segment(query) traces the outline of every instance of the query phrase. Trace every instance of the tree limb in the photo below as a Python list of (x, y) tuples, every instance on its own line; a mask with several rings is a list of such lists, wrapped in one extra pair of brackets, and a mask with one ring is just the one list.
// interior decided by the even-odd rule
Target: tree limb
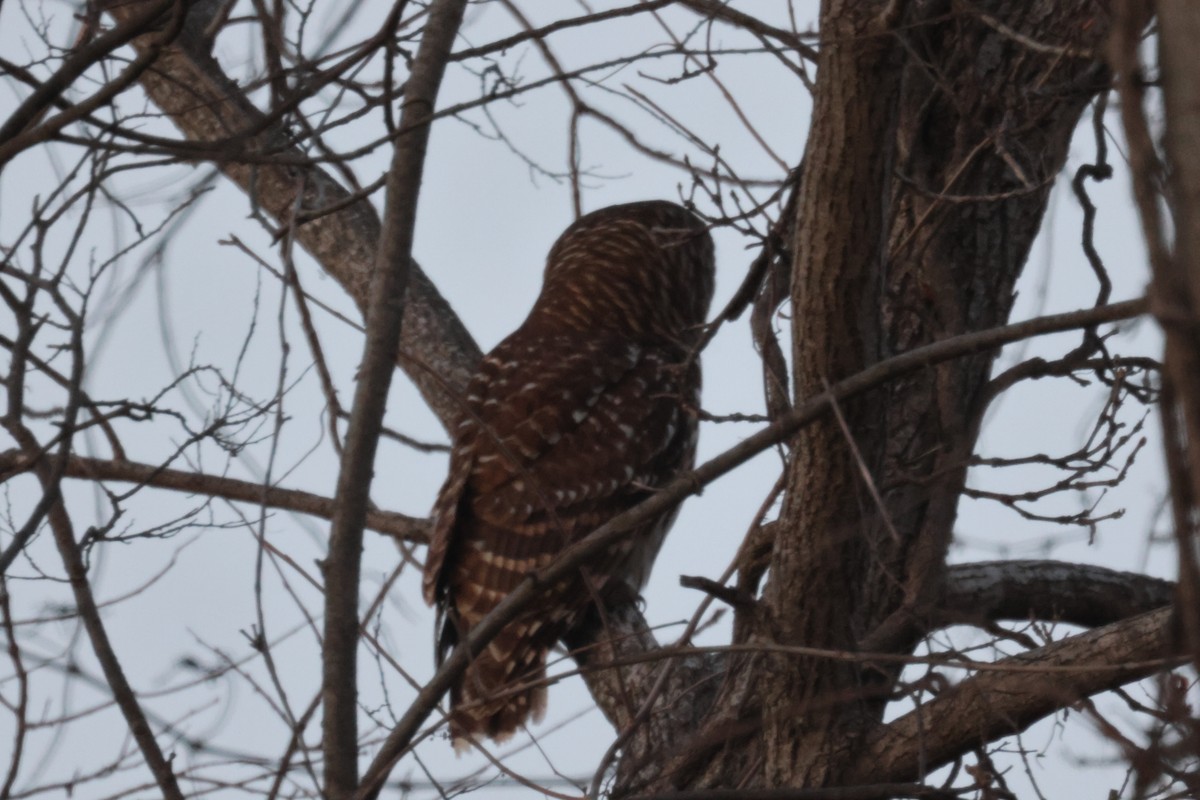
[[(149, 97), (192, 142), (221, 142), (220, 156), (208, 155), (227, 177), (247, 194), (253, 205), (287, 226), (296, 214), (307, 220), (295, 227), (294, 238), (351, 297), (362, 310), (366, 308), (371, 270), (380, 240), (381, 220), (367, 197), (354, 198), (332, 175), (315, 165), (301, 149), (291, 146), (286, 124), (269, 120), (225, 73), (199, 37), (190, 28), (162, 51), (153, 68), (142, 75), (139, 81)], [(406, 308), (400, 339), (400, 364), (445, 427), (459, 414), (458, 400), (482, 354), (456, 315), (415, 262), (410, 268)], [(122, 3), (111, 6), (108, 12), (120, 22), (130, 19), (138, 3)], [(133, 43), (140, 52), (151, 44), (145, 36)]]
[(873, 652), (909, 652), (914, 641), (934, 630), (956, 624), (982, 624), (1003, 621), (1055, 621), (1087, 627), (1106, 625), (1168, 605), (1174, 599), (1175, 583), (1139, 574), (1113, 570), (1091, 565), (1046, 560), (976, 562), (949, 566), (943, 591), (932, 609), (918, 610), (902, 608), (859, 642), (859, 650)]
[(1061, 622), (1086, 627), (1106, 625), (1169, 605), (1173, 601), (1175, 586), (1172, 582), (1134, 573), (1077, 563), (1039, 560), (1035, 561), (997, 561), (960, 564), (949, 567), (946, 588), (938, 609), (945, 619), (1001, 621), (1043, 620)]
[[(1164, 399), (1161, 408), (1179, 563), (1179, 610), (1185, 636), (1195, 665), (1200, 668), (1200, 561), (1197, 557), (1200, 535), (1197, 519), (1200, 508), (1200, 338), (1195, 327), (1200, 315), (1200, 183), (1200, 96), (1195, 79), (1200, 60), (1195, 44), (1200, 31), (1200, 7), (1185, 0), (1160, 0), (1156, 5), (1160, 26), (1160, 66), (1166, 115), (1165, 146), (1170, 190), (1168, 196), (1173, 213), (1167, 226), (1175, 231), (1175, 246), (1170, 258), (1151, 260), (1154, 268), (1153, 294), (1156, 301), (1156, 315), (1166, 334), (1164, 386)], [(1126, 114), (1142, 112), (1141, 102)], [(1122, 100), (1132, 99), (1127, 88)], [(1129, 44), (1136, 54), (1136, 39)]]
[[(72, 455), (67, 459), (64, 473), (66, 477), (90, 480), (126, 482), (235, 501), (257, 504), (329, 519), (333, 516), (334, 499), (312, 493), (226, 477), (124, 460), (110, 460)], [(403, 542), (423, 544), (428, 541), (429, 520), (384, 510), (367, 510), (366, 526)], [(32, 470), (35, 462), (17, 449), (0, 452), (0, 477)]]
[(371, 277), (366, 318), (366, 340), (341, 461), (325, 573), (325, 616), (323, 649), (323, 750), (325, 757), (326, 795), (334, 800), (351, 797), (358, 785), (357, 686), (358, 606), (362, 540), (377, 447), (387, 403), (401, 331), (418, 202), (434, 108), (449, 56), (468, 0), (442, 0), (432, 5), (406, 84), (400, 122), (388, 176), (383, 228)]
[[(921, 779), (931, 771), (976, 748), (1026, 729), (1038, 720), (1081, 699), (1146, 677), (1181, 660), (1171, 657), (1171, 609), (1164, 608), (1072, 637), (999, 662), (1000, 667), (1009, 665), (1019, 668), (1009, 673), (1001, 670), (982, 672), (944, 692), (934, 700), (884, 726), (864, 744), (850, 779), (862, 782)], [(1048, 668), (1045, 674), (1031, 674), (1030, 668)]]

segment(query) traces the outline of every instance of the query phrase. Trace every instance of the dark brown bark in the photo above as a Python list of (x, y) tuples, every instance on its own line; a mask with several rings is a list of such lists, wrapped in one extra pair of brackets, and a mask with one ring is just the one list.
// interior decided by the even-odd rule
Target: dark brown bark
[[(886, 331), (884, 354), (902, 352), (927, 341), (1004, 323), (1011, 309), (1013, 290), (1040, 226), (1052, 184), (1063, 168), (1073, 133), (1084, 109), (1110, 82), (1100, 53), (1109, 29), (1106, 3), (1095, 0), (1064, 2), (919, 3), (928, 24), (914, 24), (903, 43), (909, 52), (897, 126), (898, 154), (891, 190), (887, 275), (881, 315)], [(891, 384), (878, 409), (884, 421), (885, 452), (876, 474), (887, 495), (887, 508), (901, 541), (881, 538), (867, 583), (873, 587), (867, 626), (872, 629), (901, 608), (918, 608), (938, 589), (958, 502), (986, 403), (984, 390), (994, 353), (953, 362)], [(1099, 286), (1081, 291), (1083, 298), (1099, 294)]]
[(1180, 565), (1178, 609), (1186, 644), (1195, 664), (1200, 667), (1200, 444), (1200, 89), (1195, 78), (1200, 72), (1200, 54), (1195, 46), (1200, 33), (1200, 6), (1178, 0), (1159, 0), (1157, 7), (1161, 25), (1160, 63), (1167, 123), (1164, 144), (1169, 166), (1169, 187), (1175, 234), (1174, 254), (1155, 263), (1154, 288), (1157, 315), (1166, 333), (1164, 396), (1162, 410)]
[[(902, 56), (894, 37), (895, 11), (887, 2), (828, 0), (822, 4), (817, 89), (799, 193), (792, 270), (794, 393), (798, 399), (816, 395), (829, 383), (856, 373), (880, 359), (882, 322), (878, 314), (884, 270), (888, 185), (892, 167)], [(802, 431), (793, 441), (784, 512), (752, 640), (841, 650), (852, 649), (862, 634), (861, 601), (847, 588), (860, 584), (867, 555), (857, 521), (870, 517), (870, 496), (858, 479), (855, 449), (873, 466), (882, 443), (878, 426), (879, 391), (842, 404), (845, 425), (858, 446), (851, 448), (841, 425), (828, 417)], [(831, 702), (857, 693), (855, 665), (772, 656), (753, 665), (760, 678), (752, 696), (763, 712), (761, 744), (762, 774), (751, 779), (758, 785), (819, 787), (836, 784), (862, 717), (856, 703)]]
[(993, 670), (984, 671), (940, 694), (936, 699), (878, 729), (867, 738), (849, 775), (849, 783), (918, 779), (970, 749), (1024, 730), (1030, 723), (1086, 697), (1153, 674), (1181, 660), (1162, 657), (1169, 653), (1171, 608), (1164, 608), (1069, 638), (997, 663)]
[[(952, 565), (947, 570), (944, 590), (935, 605), (938, 624), (979, 624), (1001, 620), (1026, 621), (1031, 619), (1063, 622), (1088, 628), (1106, 625), (1170, 604), (1175, 586), (1170, 582), (1134, 573), (1111, 570), (1091, 565), (1051, 561), (996, 561)], [(875, 650), (868, 640), (859, 643), (863, 650)]]
[[(1051, 183), (1064, 164), (1071, 136), (1084, 108), (1109, 81), (1100, 53), (1109, 28), (1106, 2), (984, 3), (918, 2), (907, 3), (827, 2), (823, 7), (818, 87), (799, 200), (792, 290), (797, 397), (813, 396), (823, 385), (889, 356), (947, 336), (1000, 324), (1010, 312), (1013, 288), (1040, 225)], [(885, 622), (918, 615), (940, 592), (955, 511), (985, 404), (985, 387), (993, 352), (910, 374), (843, 407), (846, 432), (831, 419), (807, 429), (793, 441), (788, 491), (758, 620), (749, 640), (849, 649)], [(727, 700), (763, 709), (763, 735), (725, 748), (723, 764), (708, 767), (702, 785), (821, 786), (839, 783), (857, 745), (878, 726), (890, 673), (820, 660), (771, 658), (741, 667), (754, 673), (754, 689)], [(885, 505), (879, 508), (859, 472), (868, 471)], [(916, 642), (902, 635), (891, 643), (903, 653)], [(847, 431), (865, 463), (855, 461)], [(902, 18), (886, 17), (901, 6)]]

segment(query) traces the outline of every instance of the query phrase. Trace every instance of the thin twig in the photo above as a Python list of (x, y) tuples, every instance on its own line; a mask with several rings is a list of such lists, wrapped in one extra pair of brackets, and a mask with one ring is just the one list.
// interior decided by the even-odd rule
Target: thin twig
[[(152, 487), (250, 503), (264, 503), (270, 507), (332, 519), (334, 506), (333, 499), (304, 491), (273, 486), (265, 489), (261, 483), (198, 472), (188, 471), (124, 460), (111, 460), (71, 455), (66, 462), (65, 477), (97, 481), (129, 482)], [(366, 527), (401, 541), (422, 544), (428, 540), (429, 521), (390, 511), (368, 510), (366, 520)], [(0, 477), (31, 470), (35, 460), (16, 449), (0, 452)]]

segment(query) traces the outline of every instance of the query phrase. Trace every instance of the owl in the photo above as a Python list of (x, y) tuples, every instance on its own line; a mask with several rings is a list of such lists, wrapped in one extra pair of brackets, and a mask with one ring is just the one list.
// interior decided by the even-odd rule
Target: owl
[[(714, 288), (713, 243), (704, 223), (687, 210), (667, 201), (650, 201), (608, 207), (581, 217), (564, 232), (549, 252), (541, 292), (524, 323), (484, 358), (468, 389), (462, 416), (453, 429), (449, 473), (434, 507), (432, 536), (422, 582), (425, 599), (439, 611), (438, 661), (530, 573), (544, 568), (563, 550), (617, 514), (637, 504), (694, 464), (701, 373), (696, 354)], [(540, 721), (546, 706), (545, 672), (548, 652), (594, 603), (640, 591), (674, 515), (673, 511), (643, 524), (573, 577), (550, 587), (480, 652), (451, 692), (450, 733), (458, 750), (480, 735), (502, 741), (530, 719)]]

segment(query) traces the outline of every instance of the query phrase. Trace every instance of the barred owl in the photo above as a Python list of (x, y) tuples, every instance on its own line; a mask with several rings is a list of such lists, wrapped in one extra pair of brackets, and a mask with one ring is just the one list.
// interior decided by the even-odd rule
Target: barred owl
[[(673, 202), (649, 201), (605, 208), (580, 218), (563, 233), (549, 253), (541, 292), (524, 323), (485, 357), (469, 386), (464, 413), (454, 429), (449, 474), (435, 504), (433, 534), (424, 573), (424, 596), (439, 611), (439, 660), (530, 573), (548, 565), (558, 553), (622, 511), (632, 507), (693, 464), (697, 429), (694, 409), (699, 405), (700, 375), (694, 351), (713, 294), (714, 268), (712, 239), (699, 219)], [(546, 654), (595, 601), (641, 590), (674, 512), (644, 524), (573, 578), (551, 587), (479, 653), (451, 694), (450, 732), (457, 748), (470, 736), (508, 737), (530, 717), (539, 721), (544, 711)]]

